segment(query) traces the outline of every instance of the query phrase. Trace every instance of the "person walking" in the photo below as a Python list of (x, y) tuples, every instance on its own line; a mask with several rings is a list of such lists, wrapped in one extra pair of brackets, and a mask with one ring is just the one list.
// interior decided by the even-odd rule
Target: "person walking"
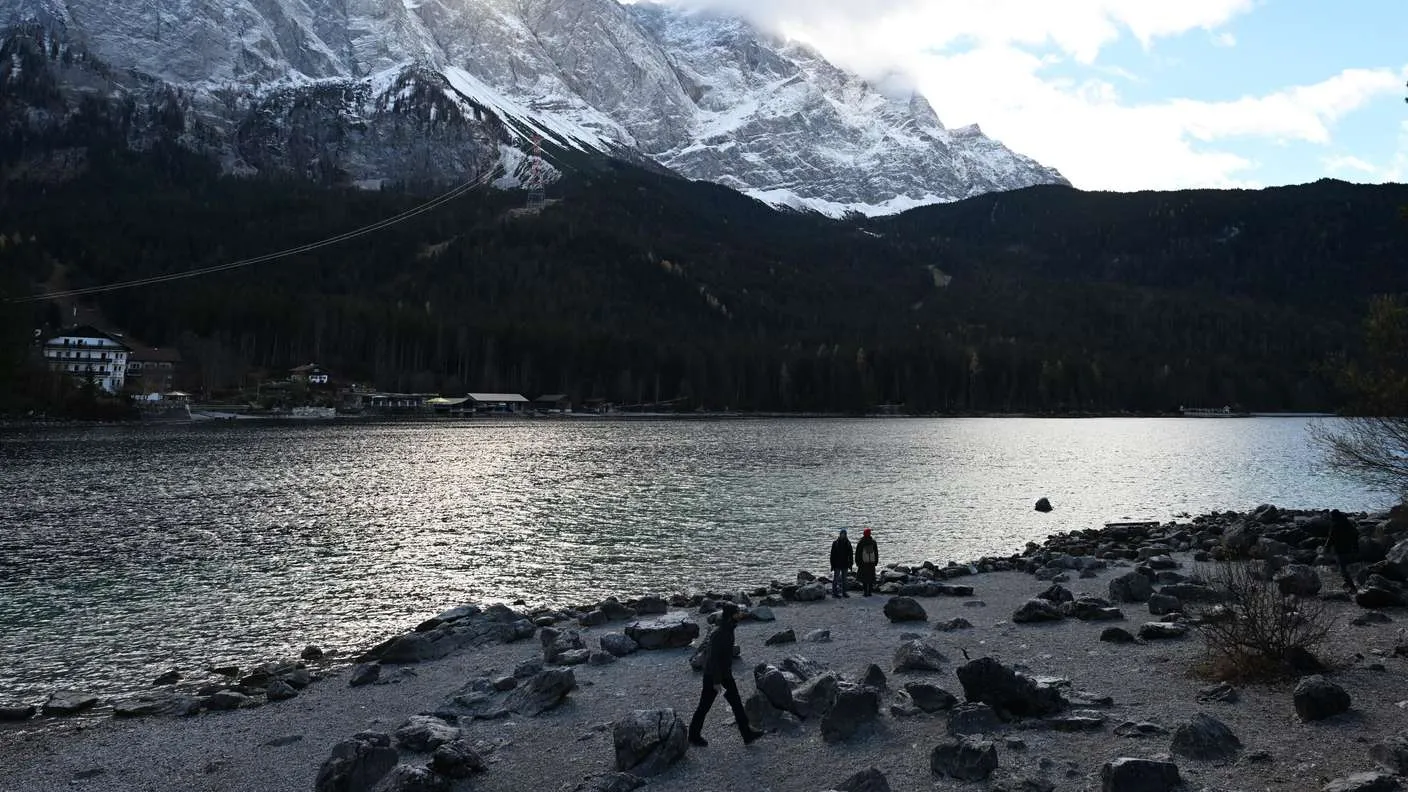
[(858, 577), (863, 586), (863, 595), (867, 597), (871, 596), (876, 580), (876, 569), (879, 563), (878, 554), (878, 546), (871, 534), (871, 529), (865, 528), (861, 539), (855, 544), (855, 558)]
[(717, 687), (722, 686), (726, 700), (732, 709), (736, 723), (745, 744), (750, 744), (763, 734), (751, 728), (731, 670), (735, 643), (735, 628), (743, 615), (735, 603), (725, 603), (719, 613), (717, 625), (708, 638), (703, 675), (703, 685), (699, 703), (693, 715), (688, 734), (688, 740), (691, 744), (703, 747), (709, 745), (702, 735), (702, 728), (707, 714), (717, 696)]
[(1334, 553), (1337, 565), (1347, 590), (1352, 594), (1357, 593), (1358, 589), (1352, 578), (1347, 565), (1356, 559), (1359, 551), (1359, 537), (1357, 525), (1337, 509), (1330, 512), (1331, 527), (1324, 548)]
[(830, 565), (832, 573), (833, 598), (849, 597), (845, 590), (846, 576), (854, 562), (854, 552), (845, 528), (839, 530), (838, 538), (832, 544), (830, 554)]

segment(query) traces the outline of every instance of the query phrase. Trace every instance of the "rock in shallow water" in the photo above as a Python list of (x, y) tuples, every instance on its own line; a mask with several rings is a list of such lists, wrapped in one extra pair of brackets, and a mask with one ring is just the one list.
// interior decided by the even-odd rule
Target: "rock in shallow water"
[(42, 713), (47, 716), (69, 716), (90, 709), (96, 705), (99, 700), (97, 696), (82, 691), (62, 689), (53, 692), (42, 706)]

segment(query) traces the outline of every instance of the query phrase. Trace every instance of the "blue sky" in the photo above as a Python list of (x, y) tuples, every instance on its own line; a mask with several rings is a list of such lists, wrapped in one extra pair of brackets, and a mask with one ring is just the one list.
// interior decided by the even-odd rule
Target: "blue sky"
[(834, 61), (870, 75), (894, 69), (909, 73), (949, 127), (977, 123), (992, 137), (1063, 172), (1080, 188), (1120, 190), (1261, 186), (1302, 183), (1325, 177), (1374, 182), (1408, 180), (1408, 106), (1404, 102), (1408, 65), (1408, 0), (1016, 0), (703, 0), (815, 44)]

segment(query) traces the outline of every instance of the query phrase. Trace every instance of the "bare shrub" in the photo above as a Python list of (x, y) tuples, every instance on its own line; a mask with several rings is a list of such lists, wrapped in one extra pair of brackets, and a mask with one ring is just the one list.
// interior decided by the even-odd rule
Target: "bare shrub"
[(1194, 625), (1205, 642), (1206, 658), (1199, 672), (1220, 680), (1267, 680), (1312, 671), (1319, 662), (1315, 652), (1327, 636), (1332, 622), (1331, 615), (1322, 600), (1283, 595), (1268, 575), (1259, 574), (1253, 562), (1225, 562), (1206, 566), (1200, 571), (1207, 584), (1221, 594), (1222, 603), (1193, 608)]

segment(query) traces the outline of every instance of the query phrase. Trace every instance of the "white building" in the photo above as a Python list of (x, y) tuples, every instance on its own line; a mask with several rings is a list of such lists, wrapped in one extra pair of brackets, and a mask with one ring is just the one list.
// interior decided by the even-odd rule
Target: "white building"
[(130, 348), (116, 336), (89, 326), (79, 326), (63, 330), (59, 336), (46, 340), (42, 352), (50, 370), (67, 374), (76, 379), (87, 381), (110, 393), (120, 393), (124, 386)]

